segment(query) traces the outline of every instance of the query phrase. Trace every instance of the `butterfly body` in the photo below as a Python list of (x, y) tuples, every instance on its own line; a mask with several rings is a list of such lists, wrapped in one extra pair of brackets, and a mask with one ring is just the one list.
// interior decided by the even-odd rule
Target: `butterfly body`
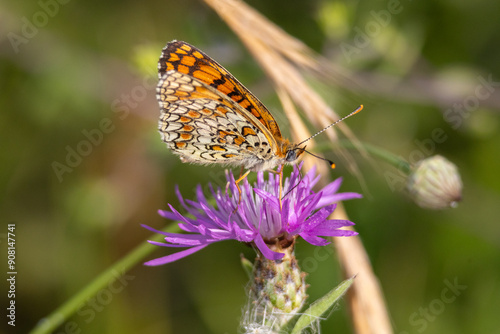
[(179, 155), (182, 161), (200, 164), (220, 164), (232, 166), (242, 166), (251, 171), (267, 170), (286, 163), (293, 165), (304, 150), (282, 137), (280, 130), (274, 118), (264, 105), (224, 68), (195, 47), (181, 41), (172, 41), (164, 48), (158, 64), (160, 81), (157, 87), (157, 96), (161, 111), (159, 126), (162, 139), (175, 154)]

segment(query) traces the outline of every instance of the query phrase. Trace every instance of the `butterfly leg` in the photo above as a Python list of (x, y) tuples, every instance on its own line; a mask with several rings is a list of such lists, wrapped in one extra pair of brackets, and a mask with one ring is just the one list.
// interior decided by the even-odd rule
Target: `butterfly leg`
[[(239, 178), (236, 180), (235, 181), (236, 186), (238, 190), (239, 196), (238, 206), (241, 201), (241, 190), (238, 184), (240, 182), (251, 172), (249, 171), (247, 171), (247, 172), (243, 174), (244, 168), (243, 166), (241, 169)], [(228, 193), (230, 182), (228, 181), (226, 185), (226, 194)]]
[[(240, 188), (238, 184), (246, 178), (250, 172), (250, 170), (248, 170), (238, 178), (235, 182), (236, 186), (238, 190), (239, 195), (238, 206), (241, 202), (241, 195), (242, 193)], [(242, 170), (243, 172), (243, 167)]]
[(279, 196), (280, 212), (282, 209), (282, 202), (283, 184), (283, 166), (280, 166), (279, 171)]
[[(238, 184), (239, 183), (247, 177), (250, 172), (250, 170), (249, 170), (243, 174), (243, 167), (240, 174), (240, 176), (236, 181), (235, 179), (235, 184), (237, 188), (238, 192), (238, 203), (234, 210), (233, 209), (233, 214), (237, 211), (238, 207), (241, 202), (242, 197), (242, 193), (241, 189)], [(227, 195), (228, 191), (230, 183), (228, 182), (226, 186), (226, 193)]]
[(282, 205), (283, 181), (283, 165), (280, 165), (276, 171), (271, 169), (268, 170), (268, 171), (279, 175), (279, 200), (280, 210), (282, 209)]

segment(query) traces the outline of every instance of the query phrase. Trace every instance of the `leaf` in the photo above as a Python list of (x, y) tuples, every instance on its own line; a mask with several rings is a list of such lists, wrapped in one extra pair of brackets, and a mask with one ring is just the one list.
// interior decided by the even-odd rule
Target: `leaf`
[(303, 313), (298, 319), (291, 333), (292, 334), (300, 334), (303, 330), (311, 325), (311, 323), (319, 318), (341, 298), (352, 284), (354, 280), (355, 275), (339, 284), (336, 288), (333, 289), (324, 296), (310, 305), (310, 307), (306, 310)]

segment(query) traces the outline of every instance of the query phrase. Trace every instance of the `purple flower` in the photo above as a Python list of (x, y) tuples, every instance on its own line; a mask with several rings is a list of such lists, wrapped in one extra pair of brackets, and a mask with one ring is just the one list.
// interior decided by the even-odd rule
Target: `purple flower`
[(241, 201), (238, 206), (239, 196), (232, 172), (226, 173), (231, 195), (222, 192), (219, 187), (215, 192), (210, 184), (211, 192), (217, 206), (210, 205), (199, 184), (196, 191), (197, 201), (184, 200), (177, 187), (177, 195), (184, 209), (194, 218), (183, 216), (169, 204), (170, 211), (159, 210), (159, 214), (168, 219), (179, 221), (179, 228), (191, 234), (170, 233), (158, 231), (150, 227), (143, 225), (147, 229), (165, 235), (165, 243), (149, 241), (151, 244), (168, 247), (187, 247), (189, 249), (146, 262), (145, 265), (155, 266), (172, 262), (196, 252), (212, 243), (230, 239), (253, 244), (267, 259), (276, 260), (283, 258), (279, 245), (293, 244), (296, 237), (300, 236), (310, 244), (321, 246), (331, 243), (320, 236), (350, 236), (358, 234), (352, 231), (339, 228), (355, 224), (349, 220), (327, 220), (328, 216), (336, 209), (336, 202), (363, 197), (356, 193), (337, 193), (342, 181), (340, 177), (316, 193), (312, 189), (319, 179), (314, 169), (307, 173), (304, 177), (300, 177), (300, 167), (294, 167), (292, 175), (284, 180), (282, 208), (279, 203), (279, 176), (269, 173), (266, 181), (262, 171), (257, 173), (257, 181), (252, 188), (246, 179), (240, 184), (241, 192)]

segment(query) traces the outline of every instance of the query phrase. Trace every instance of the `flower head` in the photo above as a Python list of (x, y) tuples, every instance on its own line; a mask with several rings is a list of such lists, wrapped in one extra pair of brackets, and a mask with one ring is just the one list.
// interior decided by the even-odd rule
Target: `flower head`
[(355, 225), (349, 220), (328, 220), (328, 216), (337, 208), (335, 202), (362, 197), (356, 193), (337, 193), (342, 181), (338, 179), (329, 184), (318, 192), (314, 192), (312, 188), (318, 181), (320, 177), (315, 175), (315, 170), (311, 170), (304, 177), (300, 177), (300, 167), (294, 167), (292, 175), (284, 180), (282, 205), (280, 208), (279, 176), (269, 173), (266, 181), (263, 172), (258, 172), (256, 182), (252, 187), (245, 178), (241, 185), (241, 200), (239, 204), (239, 193), (232, 173), (226, 173), (226, 178), (229, 183), (230, 194), (222, 192), (219, 187), (216, 192), (210, 185), (211, 194), (215, 200), (216, 206), (210, 205), (199, 184), (196, 191), (197, 201), (184, 200), (177, 188), (176, 192), (182, 206), (192, 217), (183, 216), (169, 204), (170, 211), (159, 210), (159, 214), (165, 218), (180, 221), (179, 228), (191, 234), (170, 233), (158, 231), (143, 225), (146, 228), (164, 235), (166, 243), (150, 241), (152, 244), (169, 247), (188, 247), (188, 249), (163, 257), (149, 261), (146, 265), (160, 265), (175, 261), (198, 251), (212, 243), (230, 239), (253, 244), (267, 259), (278, 260), (284, 256), (280, 250), (292, 244), (299, 235), (312, 245), (323, 246), (329, 244), (322, 236), (350, 236), (358, 234), (353, 231), (340, 229), (341, 227)]
[(413, 200), (422, 208), (433, 209), (443, 209), (451, 207), (456, 207), (461, 199), (462, 185), (459, 172), (454, 164), (440, 155), (436, 155), (420, 161), (415, 167), (408, 180), (407, 187)]

